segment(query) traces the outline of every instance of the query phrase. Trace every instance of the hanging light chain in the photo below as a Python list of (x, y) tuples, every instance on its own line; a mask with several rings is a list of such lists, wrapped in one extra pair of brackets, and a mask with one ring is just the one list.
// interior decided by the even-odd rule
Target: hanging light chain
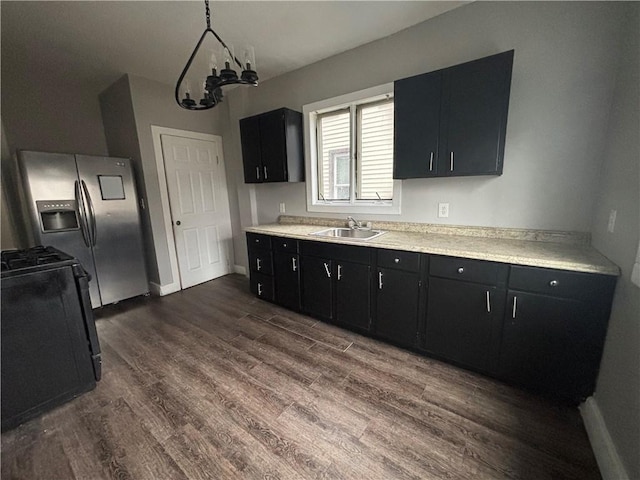
[(209, 4), (209, 0), (205, 0), (206, 21), (206, 22), (208, 30), (209, 29), (211, 28), (210, 11)]

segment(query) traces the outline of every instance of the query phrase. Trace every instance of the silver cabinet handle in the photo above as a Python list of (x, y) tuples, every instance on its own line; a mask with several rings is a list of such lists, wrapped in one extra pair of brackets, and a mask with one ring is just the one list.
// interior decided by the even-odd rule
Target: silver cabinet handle
[(261, 269), (261, 259), (259, 258), (257, 258), (256, 261), (257, 270), (260, 271)]
[(383, 288), (383, 274), (384, 273), (380, 272), (378, 274), (379, 285), (379, 289), (382, 290)]
[(459, 267), (457, 270), (457, 273), (460, 274), (464, 273), (464, 269), (463, 267)]
[(400, 263), (400, 258), (395, 258), (394, 261), (397, 265), (398, 264)]
[(292, 271), (297, 271), (296, 257), (292, 257)]
[(452, 150), (450, 153), (450, 171), (454, 172), (454, 153)]
[(260, 170), (258, 166), (256, 166), (256, 179), (259, 180), (260, 178)]
[(340, 280), (342, 275), (341, 276), (342, 265), (338, 264), (337, 269), (337, 280)]
[(549, 282), (549, 286), (553, 287), (557, 287), (559, 284), (560, 283), (556, 280), (553, 280)]
[(487, 312), (490, 313), (491, 313), (490, 296), (490, 291), (486, 291), (486, 302)]
[(517, 301), (517, 297), (514, 296), (513, 302), (512, 317), (514, 320), (516, 317)]
[(257, 285), (258, 296), (261, 296), (262, 294), (262, 285), (263, 284), (259, 283)]
[(434, 154), (433, 150), (430, 154), (429, 166), (429, 170), (430, 172), (433, 171), (433, 162)]
[(264, 173), (264, 179), (267, 180), (268, 178), (267, 167), (265, 166), (263, 167)]
[(329, 265), (326, 263), (324, 263), (324, 267), (328, 278), (332, 277), (331, 276), (331, 273), (329, 269)]

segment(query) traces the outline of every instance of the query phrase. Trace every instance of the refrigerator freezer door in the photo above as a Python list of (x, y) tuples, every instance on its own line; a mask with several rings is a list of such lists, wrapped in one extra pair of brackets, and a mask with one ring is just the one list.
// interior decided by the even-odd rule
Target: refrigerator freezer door
[[(30, 219), (34, 240), (36, 244), (53, 246), (78, 259), (91, 278), (89, 285), (92, 306), (96, 308), (102, 305), (100, 296), (100, 292), (92, 250), (86, 244), (82, 234), (87, 232), (88, 227), (83, 221), (84, 217), (82, 199), (78, 197), (80, 191), (74, 187), (79, 186), (75, 159), (73, 155), (25, 151), (19, 151), (18, 156), (18, 161), (21, 172), (24, 189), (26, 193)], [(76, 212), (78, 223), (78, 229), (64, 229), (57, 231), (47, 231), (43, 223), (37, 202), (48, 205), (63, 204), (71, 204), (70, 200), (75, 202)]]
[(76, 162), (87, 209), (89, 230), (100, 287), (101, 300), (104, 305), (149, 292), (145, 266), (137, 198), (131, 165), (129, 159), (76, 155)]

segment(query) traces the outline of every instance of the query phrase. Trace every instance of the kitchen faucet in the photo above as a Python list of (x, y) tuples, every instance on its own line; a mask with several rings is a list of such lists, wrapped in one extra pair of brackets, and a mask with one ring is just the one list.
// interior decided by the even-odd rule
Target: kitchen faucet
[(353, 229), (357, 229), (362, 228), (362, 223), (359, 221), (358, 221), (351, 216), (348, 216), (347, 219), (349, 227)]

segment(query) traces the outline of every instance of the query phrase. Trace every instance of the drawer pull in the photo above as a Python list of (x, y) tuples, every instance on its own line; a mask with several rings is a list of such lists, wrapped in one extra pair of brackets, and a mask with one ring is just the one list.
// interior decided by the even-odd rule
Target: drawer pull
[(342, 265), (338, 264), (337, 269), (337, 280), (340, 280), (342, 275), (341, 276)]
[(268, 180), (268, 176), (267, 167), (265, 166), (263, 167), (264, 173), (264, 179), (267, 180)]
[(296, 257), (292, 257), (292, 271), (295, 272), (297, 271)]
[(263, 284), (259, 283), (258, 282), (257, 287), (258, 296), (261, 296), (262, 294), (262, 285)]
[(450, 153), (450, 171), (453, 172), (454, 170), (454, 153), (452, 150)]
[(283, 246), (283, 248), (286, 248), (287, 247), (287, 243), (284, 243)]
[(514, 296), (513, 303), (512, 314), (512, 318), (515, 319), (516, 317), (517, 301), (517, 297)]
[(490, 313), (491, 313), (490, 296), (490, 291), (486, 291), (486, 304), (487, 312)]
[(560, 283), (556, 280), (552, 280), (549, 282), (549, 286), (552, 287), (557, 287), (559, 284)]
[(394, 261), (396, 264), (400, 263), (400, 258), (395, 258)]
[(383, 288), (383, 273), (381, 272), (378, 273), (379, 285), (379, 289), (382, 290)]
[(256, 261), (257, 270), (260, 271), (261, 269), (261, 259), (259, 258), (257, 258)]
[(260, 178), (260, 170), (258, 166), (256, 166), (256, 179), (259, 180)]
[(459, 267), (457, 270), (458, 275), (459, 274), (463, 274), (464, 273), (464, 269), (463, 267)]
[(429, 166), (429, 170), (430, 172), (433, 171), (433, 164), (434, 152), (430, 152)]
[(330, 270), (329, 269), (329, 265), (327, 263), (323, 263), (324, 265), (325, 270), (328, 278), (332, 277), (331, 276)]

